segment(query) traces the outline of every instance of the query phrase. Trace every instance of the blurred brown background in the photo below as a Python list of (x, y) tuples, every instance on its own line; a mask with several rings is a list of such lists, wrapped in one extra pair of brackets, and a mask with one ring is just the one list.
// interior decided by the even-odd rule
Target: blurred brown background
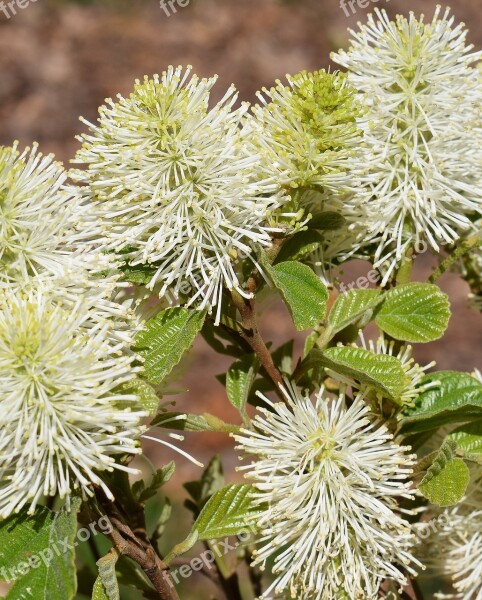
[[(95, 121), (98, 106), (107, 97), (129, 93), (134, 79), (161, 71), (170, 64), (191, 64), (200, 76), (219, 74), (215, 95), (219, 98), (229, 84), (235, 83), (243, 100), (254, 101), (256, 90), (289, 73), (326, 67), (330, 64), (329, 53), (346, 43), (348, 27), (352, 27), (377, 5), (387, 9), (390, 15), (411, 10), (431, 17), (436, 4), (435, 0), (360, 0), (361, 7), (354, 3), (356, 13), (348, 18), (337, 0), (185, 0), (185, 8), (174, 2), (175, 13), (166, 0), (167, 15), (157, 0), (30, 0), (20, 0), (23, 10), (15, 4), (16, 15), (4, 4), (8, 16), (0, 10), (0, 144), (10, 145), (17, 138), (23, 146), (37, 140), (45, 153), (52, 152), (67, 163), (78, 146), (74, 136), (83, 130), (79, 115)], [(442, 281), (453, 302), (454, 316), (447, 336), (442, 343), (436, 343), (417, 349), (417, 356), (426, 363), (435, 358), (440, 369), (453, 368), (468, 370), (482, 366), (482, 316), (466, 307), (467, 287), (456, 275), (447, 275)], [(179, 409), (195, 412), (209, 411), (228, 419), (236, 419), (235, 412), (229, 409), (222, 386), (215, 380), (215, 375), (226, 370), (230, 362), (213, 355), (201, 340), (187, 358), (185, 387), (189, 390), (177, 397)], [(236, 459), (230, 440), (220, 436), (205, 437), (189, 435), (185, 447), (205, 462), (214, 452), (221, 452), (231, 480)], [(469, 39), (480, 49), (482, 45), (482, 16), (480, 0), (455, 0), (452, 6), (456, 19), (465, 21), (470, 28)], [(266, 337), (278, 345), (294, 334), (286, 311), (277, 302), (270, 302), (264, 321)], [(169, 489), (180, 505), (184, 496), (179, 482), (198, 476), (199, 471), (180, 458), (177, 475)], [(192, 577), (182, 597), (200, 600), (208, 597), (204, 581)], [(423, 256), (417, 268), (416, 278), (424, 279), (434, 264), (432, 257)], [(178, 509), (182, 518), (172, 532), (174, 543), (182, 539), (187, 527), (187, 514)], [(367, 271), (366, 264), (358, 263), (347, 267), (344, 278), (348, 282)], [(149, 447), (150, 454), (157, 466), (164, 463), (173, 455), (157, 447)]]

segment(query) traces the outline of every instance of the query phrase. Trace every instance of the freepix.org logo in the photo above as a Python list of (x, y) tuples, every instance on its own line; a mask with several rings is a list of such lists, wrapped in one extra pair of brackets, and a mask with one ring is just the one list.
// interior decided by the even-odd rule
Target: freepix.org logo
[[(68, 537), (56, 539), (49, 547), (45, 548), (37, 554), (33, 553), (26, 560), (8, 568), (4, 567), (0, 569), (0, 579), (8, 583), (14, 583), (17, 579), (26, 576), (32, 570), (37, 569), (43, 565), (48, 568), (54, 558), (64, 555), (78, 546), (80, 542), (84, 542), (96, 536), (100, 533), (108, 535), (113, 531), (113, 527), (108, 516), (103, 514), (96, 522), (90, 523), (87, 528), (78, 529), (74, 542), (70, 543)], [(0, 559), (2, 555), (0, 551)]]
[(383, 2), (387, 3), (391, 0), (340, 0), (340, 7), (343, 11), (347, 18), (355, 14), (359, 8), (363, 9), (368, 8), (371, 4), (375, 4)]
[(11, 1), (4, 0), (0, 0), (0, 11), (8, 19), (17, 15), (19, 10), (23, 10), (27, 8), (32, 4), (37, 2), (39, 0), (9, 0)]
[(178, 8), (182, 8), (186, 7), (190, 4), (190, 0), (160, 0), (160, 7), (168, 17), (178, 12)]

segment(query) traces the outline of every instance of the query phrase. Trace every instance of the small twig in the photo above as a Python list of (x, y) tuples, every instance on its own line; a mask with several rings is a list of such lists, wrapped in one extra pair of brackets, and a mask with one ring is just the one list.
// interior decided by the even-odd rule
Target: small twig
[(139, 565), (149, 579), (162, 600), (180, 600), (170, 576), (169, 569), (157, 554), (151, 544), (142, 539), (138, 538), (128, 525), (123, 522), (115, 505), (107, 498), (100, 488), (96, 488), (96, 496), (114, 528), (108, 536), (119, 553), (131, 559)]
[[(256, 269), (246, 283), (246, 291), (253, 297), (249, 298), (245, 298), (235, 290), (232, 290), (232, 296), (233, 302), (240, 314), (242, 321), (242, 331), (238, 333), (244, 341), (248, 343), (250, 347), (258, 357), (266, 372), (275, 385), (277, 389), (283, 384), (283, 377), (281, 373), (274, 363), (271, 355), (259, 331), (256, 314), (255, 294), (261, 281), (261, 274)], [(286, 238), (275, 238), (271, 247), (266, 254), (266, 259), (269, 264), (273, 264)]]
[(278, 389), (283, 383), (283, 377), (281, 373), (274, 363), (273, 359), (259, 331), (257, 321), (255, 307), (255, 300), (243, 298), (236, 290), (232, 290), (232, 295), (233, 301), (241, 316), (243, 329), (240, 335), (249, 345), (259, 359), (266, 372)]
[(440, 264), (436, 270), (432, 274), (428, 280), (430, 283), (434, 283), (456, 262), (465, 254), (477, 246), (482, 244), (481, 232), (478, 232), (465, 240), (444, 260)]

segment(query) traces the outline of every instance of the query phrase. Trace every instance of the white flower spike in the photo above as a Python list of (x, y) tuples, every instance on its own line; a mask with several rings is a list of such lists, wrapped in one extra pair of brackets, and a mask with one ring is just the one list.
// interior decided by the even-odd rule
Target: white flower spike
[[(49, 278), (69, 276), (75, 280), (80, 278), (79, 271), (100, 270), (106, 267), (106, 259), (97, 252), (88, 251), (82, 252), (78, 244), (83, 235), (74, 228), (80, 211), (75, 195), (67, 192), (63, 187), (66, 177), (65, 171), (59, 163), (54, 162), (52, 156), (42, 156), (36, 145), (19, 154), (16, 143), (13, 147), (0, 147), (0, 288), (17, 289), (32, 284), (37, 277)], [(84, 244), (82, 249), (89, 250), (88, 246)]]
[(430, 541), (436, 565), (442, 574), (451, 576), (453, 586), (457, 593), (449, 596), (441, 594), (436, 595), (437, 598), (453, 598), (459, 600), (482, 600), (482, 471), (478, 465), (472, 469), (473, 480), (464, 501), (452, 508), (448, 509), (443, 513), (444, 521), (443, 527), (435, 533)]
[(456, 25), (448, 10), (442, 13), (439, 6), (431, 22), (425, 24), (423, 16), (418, 20), (412, 12), (408, 18), (399, 15), (393, 23), (385, 11), (376, 9), (376, 18), (370, 15), (367, 23), (354, 32), (350, 48), (333, 55), (333, 60), (347, 69), (350, 83), (358, 90), (360, 99), (367, 108), (367, 113), (359, 118), (359, 126), (364, 130), (370, 168), (365, 184), (370, 196), (368, 202), (362, 197), (371, 234), (362, 240), (362, 244), (376, 242), (375, 264), (385, 271), (383, 283), (387, 282), (407, 250), (424, 240), (435, 251), (456, 241), (462, 231), (472, 228), (470, 216), (482, 211), (482, 113), (481, 109), (482, 83), (476, 64), (482, 57), (482, 52), (472, 53), (472, 46), (466, 44), (466, 32), (462, 24)]
[(289, 386), (284, 391), (286, 403), (273, 404), (263, 396), (269, 408), (260, 408), (260, 414), (253, 420), (253, 429), (234, 436), (244, 453), (254, 457), (254, 462), (240, 469), (247, 471), (246, 477), (255, 484), (255, 501), (266, 508), (258, 522), (262, 531), (255, 562), (264, 566), (273, 555), (276, 580), (262, 598), (282, 597), (330, 600), (337, 598), (375, 599), (382, 580), (388, 578), (404, 585), (405, 579), (401, 569), (413, 573), (411, 549), (414, 541), (409, 524), (401, 515), (396, 498), (411, 498), (409, 478), (414, 458), (406, 453), (407, 449), (394, 443), (385, 426), (372, 420), (362, 396), (358, 396), (350, 407), (343, 393), (336, 399), (329, 399), (322, 388), (314, 401)]
[(243, 134), (240, 125), (247, 109), (246, 105), (233, 109), (236, 98), (234, 88), (230, 88), (220, 102), (209, 110), (208, 103), (216, 78), (198, 80), (186, 70), (170, 68), (161, 75), (136, 83), (133, 93), (127, 99), (119, 95), (117, 103), (110, 100), (100, 110), (99, 125), (89, 124), (92, 133), (82, 136), (84, 145), (75, 162), (87, 164), (88, 170), (75, 172), (73, 177), (86, 186), (83, 191), (89, 221), (86, 226), (102, 249), (121, 252), (130, 265), (151, 265), (150, 287), (161, 296), (168, 295), (202, 309), (216, 307), (219, 321), (223, 287), (246, 294), (241, 287), (236, 261), (241, 257), (254, 259), (254, 246), (270, 246), (271, 240), (267, 217), (280, 205), (282, 197), (273, 182), (257, 174), (258, 157), (247, 135)]
[(95, 310), (86, 297), (79, 298), (76, 304), (64, 306), (56, 302), (56, 293), (41, 290), (25, 295), (7, 291), (0, 300), (0, 379), (2, 383), (0, 397), (0, 518), (4, 518), (26, 506), (33, 511), (43, 495), (67, 498), (77, 489), (92, 496), (92, 484), (100, 485), (108, 496), (113, 497), (99, 476), (99, 472), (116, 468), (128, 471), (133, 470), (115, 461), (117, 455), (140, 453), (138, 438), (144, 430), (141, 422), (146, 413), (139, 408), (139, 398), (131, 392), (123, 391), (122, 384), (135, 383), (138, 367), (133, 366), (134, 356), (127, 347), (133, 336), (124, 330), (123, 340), (119, 340), (113, 320), (122, 316), (90, 315)]

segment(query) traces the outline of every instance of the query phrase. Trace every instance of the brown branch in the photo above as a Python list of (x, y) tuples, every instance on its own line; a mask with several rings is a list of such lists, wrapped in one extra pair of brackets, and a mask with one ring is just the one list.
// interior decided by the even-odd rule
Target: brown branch
[[(255, 294), (261, 282), (261, 274), (256, 269), (246, 283), (246, 292), (252, 296), (251, 298), (245, 298), (235, 290), (231, 291), (233, 302), (240, 314), (242, 322), (242, 331), (238, 333), (244, 341), (248, 343), (250, 347), (258, 357), (266, 372), (278, 389), (283, 383), (283, 377), (281, 373), (274, 363), (271, 355), (259, 331), (256, 314)], [(266, 259), (269, 264), (273, 263), (278, 255), (286, 238), (275, 238), (271, 247), (266, 254)]]
[(266, 372), (278, 389), (283, 383), (283, 376), (276, 366), (268, 349), (259, 331), (256, 315), (254, 298), (250, 299), (244, 298), (235, 290), (232, 290), (232, 295), (233, 301), (240, 314), (242, 322), (242, 330), (239, 334), (249, 345), (259, 359)]
[(162, 600), (180, 600), (171, 578), (169, 569), (158, 555), (150, 543), (138, 537), (122, 519), (116, 506), (108, 499), (100, 488), (96, 488), (96, 496), (105, 513), (109, 518), (114, 528), (108, 536), (119, 553), (131, 559), (140, 566), (152, 584)]

